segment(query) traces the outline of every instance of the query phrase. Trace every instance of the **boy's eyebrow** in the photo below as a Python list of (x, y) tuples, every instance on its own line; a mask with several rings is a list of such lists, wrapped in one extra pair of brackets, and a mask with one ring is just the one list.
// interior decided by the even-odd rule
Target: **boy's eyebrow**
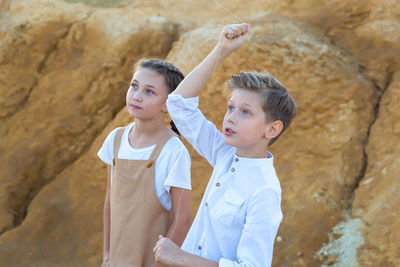
[[(154, 86), (149, 84), (145, 84), (146, 87), (155, 88)], [(137, 80), (135, 79), (130, 83), (135, 82), (139, 84), (141, 83)]]
[[(245, 103), (241, 103), (241, 105), (246, 106), (250, 108), (254, 108), (252, 107), (254, 106), (248, 103), (244, 102)], [(230, 105), (232, 105), (234, 101), (230, 100), (228, 100), (227, 104)]]
[(245, 103), (241, 103), (241, 106), (246, 106), (250, 108), (254, 108), (252, 107), (254, 106), (248, 103), (244, 102)]

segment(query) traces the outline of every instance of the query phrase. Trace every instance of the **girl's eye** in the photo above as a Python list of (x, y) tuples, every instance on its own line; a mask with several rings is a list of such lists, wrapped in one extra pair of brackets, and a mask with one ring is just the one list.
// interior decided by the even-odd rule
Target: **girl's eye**
[(146, 89), (146, 93), (149, 94), (153, 94), (153, 91), (149, 89)]
[(133, 89), (137, 89), (138, 88), (137, 84), (131, 84), (131, 86)]
[(228, 106), (228, 110), (231, 111), (235, 110), (234, 109), (233, 106)]
[(251, 113), (246, 109), (245, 109), (241, 112), (245, 115), (249, 115)]

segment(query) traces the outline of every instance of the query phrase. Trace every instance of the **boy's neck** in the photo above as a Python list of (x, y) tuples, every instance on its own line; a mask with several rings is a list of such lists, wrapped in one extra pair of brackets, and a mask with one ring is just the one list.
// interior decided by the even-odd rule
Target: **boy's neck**
[(269, 153), (268, 147), (264, 148), (266, 147), (259, 146), (261, 147), (256, 147), (252, 149), (245, 149), (237, 147), (236, 151), (236, 155), (240, 157), (249, 158), (267, 158)]

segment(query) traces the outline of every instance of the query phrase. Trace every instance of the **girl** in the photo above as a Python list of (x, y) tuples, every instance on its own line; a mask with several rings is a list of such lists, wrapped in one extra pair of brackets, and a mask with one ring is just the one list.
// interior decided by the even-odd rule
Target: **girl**
[(136, 120), (125, 127), (114, 129), (107, 137), (98, 154), (99, 158), (108, 164), (108, 185), (105, 199), (104, 212), (104, 249), (103, 266), (133, 266), (137, 267), (148, 266), (165, 266), (154, 262), (152, 250), (160, 234), (165, 235), (180, 246), (185, 238), (191, 222), (191, 208), (190, 157), (182, 142), (163, 122), (164, 115), (167, 111), (166, 102), (168, 94), (174, 90), (184, 77), (180, 70), (170, 63), (159, 60), (142, 60), (138, 64), (126, 96), (126, 103), (130, 116)]

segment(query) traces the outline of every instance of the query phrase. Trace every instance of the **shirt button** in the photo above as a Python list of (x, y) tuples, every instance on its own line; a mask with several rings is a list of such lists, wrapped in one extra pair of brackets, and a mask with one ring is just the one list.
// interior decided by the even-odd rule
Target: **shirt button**
[(235, 168), (231, 168), (231, 172), (234, 172), (235, 170)]
[(208, 207), (208, 202), (206, 202), (205, 205), (205, 207)]
[(234, 161), (237, 162), (240, 160), (237, 158), (235, 158)]
[(199, 244), (198, 249), (199, 250), (201, 250), (201, 246)]
[(218, 183), (217, 181), (216, 186), (219, 187), (220, 185), (219, 181)]

